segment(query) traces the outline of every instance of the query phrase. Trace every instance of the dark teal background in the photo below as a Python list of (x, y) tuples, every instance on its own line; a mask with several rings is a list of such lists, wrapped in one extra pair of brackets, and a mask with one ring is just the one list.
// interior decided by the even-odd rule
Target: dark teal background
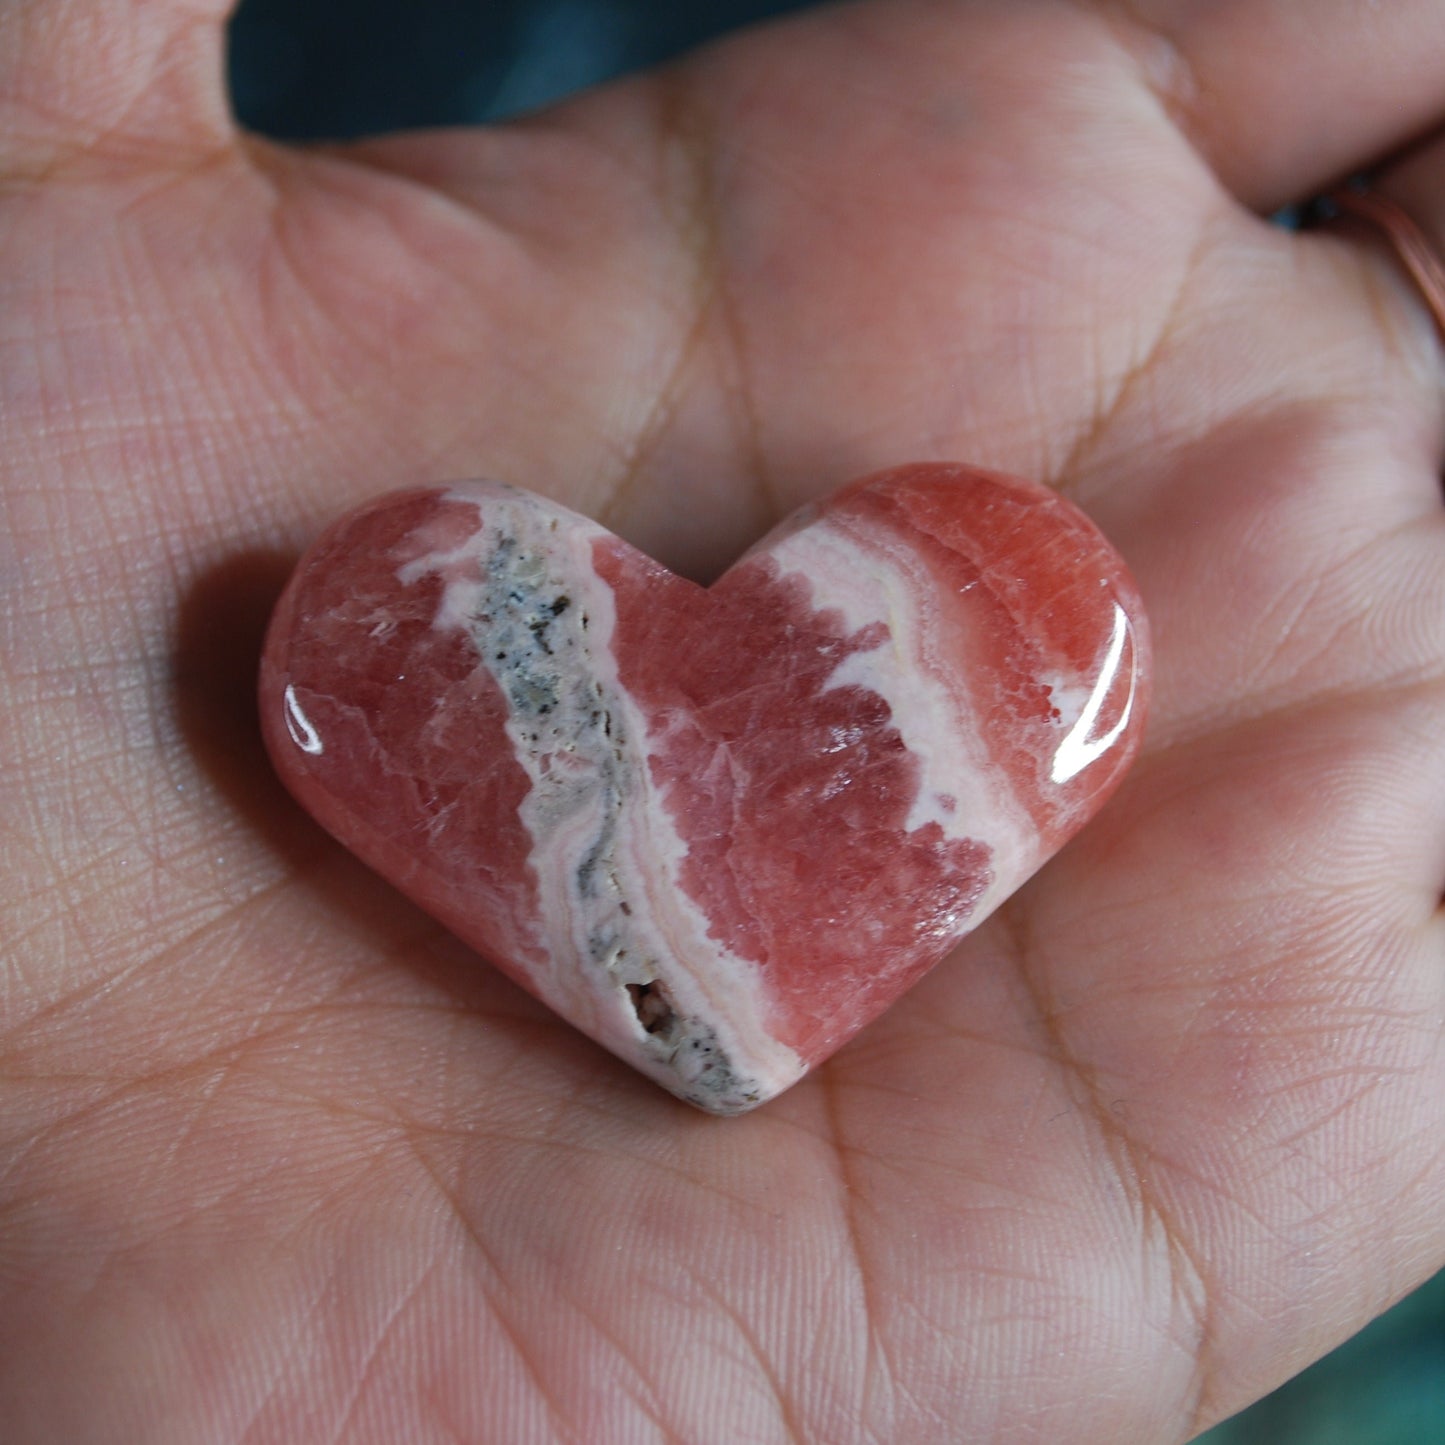
[(1445, 1276), (1443, 1272), (1340, 1348), (1243, 1413), (1199, 1438), (1208, 1445), (1445, 1445)]
[(621, 72), (649, 65), (729, 29), (804, 6), (804, 0), (713, 0), (707, 3), (647, 3), (643, 0), (245, 0), (232, 27), (232, 81), (236, 107), (245, 123), (267, 134), (292, 138), (342, 138), (394, 128), (475, 122), (532, 108)]
[[(717, 33), (803, 5), (803, 0), (714, 0), (710, 3), (647, 3), (641, 0), (251, 0), (245, 0), (232, 26), (231, 73), (234, 102), (244, 124), (281, 138), (341, 138), (405, 127), (474, 123), (531, 108), (621, 72), (653, 63)], [(1252, 1408), (1203, 1437), (1211, 1445), (1445, 1445), (1445, 1280), (1444, 1273), (1347, 1344)]]

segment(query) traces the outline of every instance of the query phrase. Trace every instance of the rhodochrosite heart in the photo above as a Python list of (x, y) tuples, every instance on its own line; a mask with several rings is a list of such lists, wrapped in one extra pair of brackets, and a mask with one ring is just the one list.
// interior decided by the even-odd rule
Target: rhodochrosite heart
[(277, 608), (262, 665), (261, 700), (267, 744), (287, 786), (340, 841), (575, 1026), (683, 1098), (719, 1114), (744, 1110), (782, 1091), (907, 990), (1087, 820), (1119, 779), (1139, 744), (1147, 661), (1140, 601), (1121, 561), (1085, 516), (1045, 487), (957, 466), (915, 465), (863, 480), (787, 519), (709, 589), (678, 577), (591, 521), (539, 496), (486, 482), (388, 495), (335, 523), (304, 559)]

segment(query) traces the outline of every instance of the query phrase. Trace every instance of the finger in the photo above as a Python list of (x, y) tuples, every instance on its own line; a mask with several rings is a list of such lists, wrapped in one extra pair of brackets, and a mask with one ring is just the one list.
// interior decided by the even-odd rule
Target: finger
[(1217, 0), (1093, 0), (1101, 11), (1130, 16), (1120, 27), (1145, 60), (1175, 114), (1226, 186), (1249, 205), (1265, 211), (1311, 194), (1331, 180), (1367, 164), (1432, 126), (1445, 112), (1445, 29), (1438, 0), (1394, 0), (1382, 5), (1347, 0)]
[(216, 151), (233, 136), (224, 73), (225, 24), (232, 0), (8, 0), (0, 6), (0, 177), (49, 172), (71, 160), (85, 158), (141, 164)]
[(1445, 262), (1445, 137), (1431, 142), (1398, 163), (1388, 168), (1376, 178), (1375, 189), (1402, 208), (1419, 232), (1419, 240), (1430, 254), (1422, 258), (1422, 275), (1412, 283), (1427, 290), (1440, 284), (1437, 273)]
[(1358, 192), (1348, 188), (1331, 193), (1329, 204), (1337, 214), (1324, 234), (1336, 239), (1347, 238), (1365, 249), (1360, 258), (1368, 264), (1381, 292), (1418, 335), (1428, 339), (1437, 364), (1431, 369), (1431, 382), (1437, 384), (1445, 357), (1445, 139), (1442, 135), (1379, 172), (1368, 190)]

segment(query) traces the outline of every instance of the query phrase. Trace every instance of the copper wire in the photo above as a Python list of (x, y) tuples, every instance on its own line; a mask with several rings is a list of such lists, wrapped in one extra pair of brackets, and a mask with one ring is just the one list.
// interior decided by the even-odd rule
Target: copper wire
[(1443, 336), (1445, 336), (1445, 265), (1421, 228), (1402, 207), (1372, 189), (1342, 188), (1325, 197), (1326, 204), (1338, 213), (1353, 216), (1374, 225), (1386, 235), (1425, 299)]

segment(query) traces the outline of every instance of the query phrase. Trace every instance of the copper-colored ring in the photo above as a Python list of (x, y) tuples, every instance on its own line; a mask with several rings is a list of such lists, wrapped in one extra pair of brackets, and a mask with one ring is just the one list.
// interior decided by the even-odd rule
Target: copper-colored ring
[(1445, 337), (1445, 265), (1421, 228), (1403, 208), (1374, 190), (1343, 188), (1325, 196), (1325, 204), (1338, 213), (1351, 215), (1375, 225), (1386, 235), (1423, 296), (1441, 332)]

